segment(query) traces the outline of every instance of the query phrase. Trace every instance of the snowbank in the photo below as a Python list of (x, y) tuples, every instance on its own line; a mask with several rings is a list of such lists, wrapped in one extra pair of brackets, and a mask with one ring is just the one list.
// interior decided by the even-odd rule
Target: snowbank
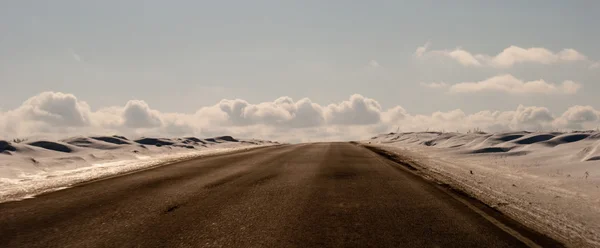
[(394, 133), (379, 135), (361, 143), (370, 144), (408, 157), (426, 169), (427, 174), (461, 189), (475, 196), (490, 205), (528, 225), (544, 231), (553, 237), (575, 247), (600, 247), (600, 132), (575, 132), (571, 133), (551, 132), (544, 133), (518, 132), (493, 134), (481, 133), (462, 134), (457, 133), (421, 132), (419, 133)]
[(219, 137), (202, 140), (194, 137), (172, 139), (160, 138), (143, 138), (135, 140), (130, 140), (121, 136), (94, 136), (90, 137), (75, 137), (57, 141), (42, 140), (24, 141), (18, 143), (0, 140), (0, 202), (23, 199), (43, 193), (62, 189), (77, 183), (116, 175), (171, 162), (188, 159), (195, 157), (247, 149), (253, 147), (276, 145), (276, 142), (257, 140), (238, 140), (228, 136)]

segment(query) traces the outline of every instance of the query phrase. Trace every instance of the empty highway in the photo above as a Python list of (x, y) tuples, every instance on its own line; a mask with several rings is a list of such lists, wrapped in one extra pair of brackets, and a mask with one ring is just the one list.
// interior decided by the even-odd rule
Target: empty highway
[(452, 195), (365, 148), (348, 143), (314, 143), (261, 148), (237, 153), (201, 158), (80, 185), (25, 200), (0, 204), (0, 247), (437, 247), (527, 247), (526, 243), (505, 231)]

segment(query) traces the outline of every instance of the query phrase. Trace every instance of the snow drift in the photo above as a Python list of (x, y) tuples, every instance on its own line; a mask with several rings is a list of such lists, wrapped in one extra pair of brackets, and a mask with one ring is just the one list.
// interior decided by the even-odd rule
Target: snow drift
[(201, 139), (195, 137), (175, 138), (161, 138), (147, 137), (131, 140), (122, 136), (79, 136), (56, 141), (46, 140), (36, 140), (28, 141), (18, 140), (12, 141), (0, 140), (0, 202), (21, 199), (39, 194), (64, 188), (77, 183), (128, 172), (179, 160), (205, 155), (278, 144), (277, 142), (258, 140), (239, 140), (229, 136)]
[(425, 171), (433, 177), (457, 187), (521, 221), (575, 247), (600, 247), (600, 132), (595, 131), (566, 133), (560, 132), (523, 132), (498, 133), (494, 134), (479, 132), (467, 133), (420, 132), (410, 133), (392, 133), (379, 135), (363, 142), (409, 157), (424, 167)]

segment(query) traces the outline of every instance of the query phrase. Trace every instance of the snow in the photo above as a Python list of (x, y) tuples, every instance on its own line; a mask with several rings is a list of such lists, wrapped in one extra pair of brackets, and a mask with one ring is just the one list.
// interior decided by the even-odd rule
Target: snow
[(19, 200), (34, 197), (40, 194), (67, 188), (75, 184), (97, 179), (108, 177), (202, 156), (211, 155), (243, 150), (255, 147), (267, 146), (279, 144), (275, 142), (256, 140), (237, 140), (227, 136), (203, 140), (192, 138), (164, 139), (146, 138), (135, 141), (129, 140), (124, 137), (115, 136), (113, 137), (77, 137), (56, 141), (39, 140), (19, 143), (0, 141), (0, 202)]
[(361, 142), (376, 146), (410, 159), (419, 165), (427, 175), (465, 191), (510, 216), (555, 238), (575, 247), (600, 247), (600, 132), (576, 132), (572, 133), (550, 132), (520, 132), (489, 134), (485, 133), (472, 133), (468, 134), (432, 132), (419, 132), (417, 133), (393, 133), (380, 135)]

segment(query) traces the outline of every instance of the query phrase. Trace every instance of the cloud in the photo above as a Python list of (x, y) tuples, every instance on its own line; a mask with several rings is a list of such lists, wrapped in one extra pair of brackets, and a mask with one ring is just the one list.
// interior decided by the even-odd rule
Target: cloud
[(77, 53), (72, 49), (69, 49), (69, 53), (73, 59), (79, 62), (83, 62), (83, 58)]
[(294, 104), (295, 105), (290, 106), (294, 117), (292, 121), (289, 122), (290, 126), (295, 127), (310, 127), (323, 125), (325, 121), (322, 107), (316, 103), (312, 103), (310, 99), (304, 98)]
[(519, 64), (529, 63), (546, 65), (550, 64), (565, 63), (579, 61), (584, 61), (591, 63), (585, 55), (573, 49), (564, 49), (558, 52), (554, 52), (545, 48), (536, 47), (530, 48), (522, 48), (514, 45), (504, 49), (503, 51), (495, 55), (478, 54), (474, 54), (461, 48), (457, 48), (452, 50), (429, 50), (430, 43), (417, 48), (415, 54), (416, 58), (422, 58), (445, 57), (453, 60), (464, 66), (473, 67), (482, 67), (482, 66), (498, 68), (509, 68)]
[(526, 130), (530, 131), (547, 130), (553, 128), (552, 123), (554, 119), (553, 115), (545, 108), (541, 107), (529, 106), (528, 107), (520, 105), (513, 111), (492, 111), (488, 110), (470, 114), (466, 114), (463, 110), (457, 109), (445, 112), (435, 112), (429, 115), (411, 115), (403, 112), (403, 118), (397, 119), (389, 118), (386, 123), (390, 128), (397, 127), (402, 131), (423, 131), (427, 130), (450, 131), (459, 131), (463, 132), (477, 128), (487, 131), (494, 132), (500, 132), (518, 130)]
[(178, 113), (162, 113), (162, 123), (163, 125), (159, 127), (162, 133), (168, 134), (172, 136), (178, 136), (195, 135), (199, 133), (199, 130), (196, 129), (196, 127), (201, 125), (199, 121), (195, 115), (191, 115)]
[(418, 58), (424, 57), (430, 46), (431, 45), (429, 41), (422, 46), (417, 47), (416, 51), (415, 52), (414, 56)]
[(600, 119), (600, 111), (595, 110), (592, 106), (572, 106), (566, 111), (558, 118), (554, 122), (554, 126), (562, 128), (573, 129), (591, 129), (598, 128), (598, 122)]
[(494, 132), (520, 130), (536, 131), (541, 130), (549, 130), (594, 129), (600, 126), (600, 112), (591, 106), (573, 106), (561, 114), (555, 115), (547, 107), (518, 105), (514, 110), (502, 111), (486, 110), (475, 113), (466, 113), (462, 110), (440, 111), (429, 114), (414, 114), (398, 105), (384, 110), (376, 100), (356, 94), (351, 96), (347, 100), (323, 106), (305, 98), (296, 101), (286, 96), (260, 103), (250, 103), (241, 99), (223, 100), (214, 105), (203, 107), (192, 113), (166, 113), (152, 109), (146, 102), (139, 100), (132, 100), (121, 106), (109, 106), (92, 111), (88, 105), (71, 94), (56, 92), (43, 92), (27, 100), (17, 109), (0, 112), (0, 138), (19, 138), (31, 136), (67, 136), (97, 134), (121, 134), (131, 136), (185, 136), (190, 135), (204, 137), (220, 135), (231, 135), (241, 137), (251, 137), (293, 142), (306, 141), (364, 139), (378, 133), (393, 131), (422, 131), (426, 130), (465, 131), (476, 128)]
[(234, 100), (222, 100), (216, 107), (226, 114), (226, 118), (230, 124), (241, 126), (246, 125), (259, 125), (261, 124), (282, 127), (295, 127), (300, 128), (320, 125), (324, 123), (323, 108), (317, 104), (312, 103), (307, 97), (296, 102), (291, 98), (287, 97), (281, 97), (272, 102), (265, 102), (257, 104), (251, 104), (243, 100), (238, 99)]
[(377, 68), (381, 66), (380, 65), (376, 60), (370, 60), (368, 64), (369, 66), (373, 68)]
[(518, 95), (531, 94), (544, 94), (548, 95), (553, 94), (560, 94), (571, 95), (577, 93), (582, 86), (578, 83), (569, 80), (565, 81), (560, 84), (555, 84), (547, 82), (543, 80), (525, 81), (508, 74), (490, 77), (482, 81), (474, 82), (464, 82), (448, 85), (445, 83), (421, 83), (421, 85), (431, 88), (448, 88), (449, 93), (467, 93), (490, 92), (499, 92)]
[(380, 120), (381, 107), (378, 102), (372, 99), (366, 98), (357, 94), (351, 96), (349, 101), (344, 101), (338, 104), (331, 104), (327, 106), (326, 113), (328, 123), (344, 125), (362, 125), (378, 123)]
[(549, 124), (553, 121), (554, 117), (548, 109), (543, 107), (538, 107), (534, 106), (526, 107), (522, 105), (519, 105), (516, 111), (512, 113), (512, 118), (510, 123), (511, 129), (537, 130), (543, 130), (549, 128)]
[[(564, 49), (556, 53), (544, 48), (530, 48), (526, 49), (515, 46), (510, 46), (494, 57), (488, 60), (493, 66), (506, 68), (521, 63), (531, 63), (550, 64), (563, 62), (582, 61), (587, 60), (586, 56), (573, 49)], [(488, 56), (482, 55), (484, 59)]]
[(98, 126), (110, 128), (116, 128), (123, 125), (123, 119), (122, 117), (123, 107), (115, 106), (111, 106), (113, 107), (108, 107), (102, 108), (96, 111), (91, 113), (92, 126)]
[(135, 128), (149, 128), (161, 126), (162, 122), (160, 117), (158, 111), (152, 110), (150, 108), (146, 102), (138, 100), (129, 100), (126, 105), (124, 109), (122, 115), (123, 120), (126, 127)]
[(87, 103), (78, 100), (74, 95), (57, 92), (44, 92), (36, 96), (30, 98), (23, 103), (13, 114), (18, 115), (25, 120), (29, 120), (38, 122), (42, 122), (51, 125), (56, 125), (69, 127), (82, 126), (89, 124), (90, 107)]
[(382, 113), (382, 118), (383, 122), (387, 123), (391, 123), (400, 122), (406, 119), (410, 116), (406, 110), (402, 107), (400, 106), (396, 106), (390, 109), (389, 109)]
[(478, 61), (480, 60), (474, 56), (470, 53), (464, 50), (460, 49), (456, 49), (452, 51), (444, 52), (441, 51), (434, 53), (444, 55), (453, 59), (465, 66), (482, 66), (482, 62)]
[(421, 85), (421, 86), (429, 88), (436, 89), (447, 88), (448, 86), (448, 84), (444, 82), (438, 82), (426, 83), (422, 82)]

